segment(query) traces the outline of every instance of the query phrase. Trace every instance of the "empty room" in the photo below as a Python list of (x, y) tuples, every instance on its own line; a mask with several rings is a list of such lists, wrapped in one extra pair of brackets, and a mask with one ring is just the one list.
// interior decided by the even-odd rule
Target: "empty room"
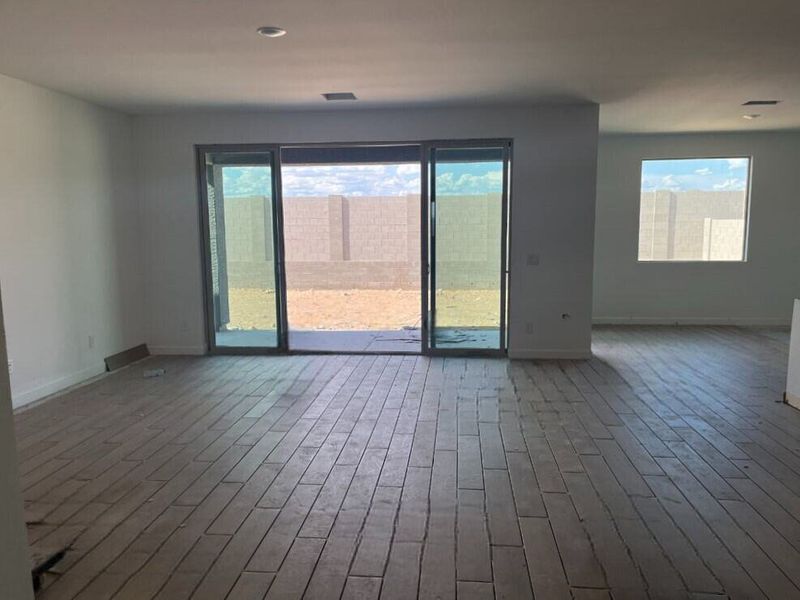
[(800, 599), (800, 72), (800, 5), (786, 0), (765, 3), (505, 0), (197, 2), (186, 0), (0, 1), (0, 566), (1, 600), (529, 599), (544, 600)]

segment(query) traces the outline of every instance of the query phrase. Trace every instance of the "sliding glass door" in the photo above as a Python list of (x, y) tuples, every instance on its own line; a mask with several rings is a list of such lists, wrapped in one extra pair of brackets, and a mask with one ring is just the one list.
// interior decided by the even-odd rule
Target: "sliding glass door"
[(207, 311), (209, 347), (211, 351), (239, 352), (255, 352), (286, 349), (283, 289), (281, 266), (279, 156), (277, 149), (270, 146), (248, 147), (240, 152), (232, 147), (198, 147), (199, 170), (204, 220)]
[[(375, 351), (409, 352), (408, 339), (428, 354), (504, 355), (507, 347), (507, 260), (511, 141), (505, 139), (408, 143), (393, 146), (361, 144), (296, 147), (261, 144), (197, 146), (197, 160), (203, 231), (208, 345), (211, 353), (266, 353), (305, 349), (289, 340), (287, 294), (292, 304), (293, 320), (316, 327), (313, 335), (330, 337), (343, 329), (360, 334), (387, 333), (388, 342)], [(286, 156), (286, 194), (291, 206), (284, 206), (281, 184), (281, 152)], [(350, 152), (354, 164), (330, 168)], [(373, 347), (360, 346), (337, 351), (373, 351)], [(287, 293), (287, 255), (290, 279), (294, 287)], [(340, 177), (331, 186), (331, 175)]]
[(506, 258), (510, 144), (503, 141), (499, 142), (430, 143), (425, 150), (427, 173), (428, 238), (427, 251), (428, 273), (427, 350), (431, 353), (500, 353), (506, 350), (506, 299), (507, 277)]

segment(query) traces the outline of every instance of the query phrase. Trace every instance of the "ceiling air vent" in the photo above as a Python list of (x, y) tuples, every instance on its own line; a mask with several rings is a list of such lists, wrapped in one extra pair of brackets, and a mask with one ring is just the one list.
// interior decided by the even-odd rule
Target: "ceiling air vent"
[(781, 101), (777, 100), (751, 100), (742, 104), (742, 106), (771, 106), (776, 105)]
[(357, 99), (354, 93), (350, 92), (337, 92), (333, 93), (323, 93), (322, 96), (328, 101), (354, 100)]

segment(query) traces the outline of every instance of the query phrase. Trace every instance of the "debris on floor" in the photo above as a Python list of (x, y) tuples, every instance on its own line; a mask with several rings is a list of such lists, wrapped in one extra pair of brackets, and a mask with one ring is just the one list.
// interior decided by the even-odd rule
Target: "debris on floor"
[(71, 548), (71, 544), (61, 548), (56, 551), (45, 554), (39, 554), (34, 552), (32, 557), (33, 563), (31, 574), (33, 584), (33, 588), (35, 592), (41, 588), (42, 580), (42, 576), (50, 570), (54, 566), (65, 557), (67, 551)]
[(163, 376), (166, 372), (166, 370), (162, 368), (155, 369), (150, 369), (144, 370), (143, 375), (144, 378), (154, 378)]

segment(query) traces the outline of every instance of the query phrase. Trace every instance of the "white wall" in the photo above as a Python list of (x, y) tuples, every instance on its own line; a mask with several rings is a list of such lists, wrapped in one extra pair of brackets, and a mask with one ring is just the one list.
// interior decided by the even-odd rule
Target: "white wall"
[[(135, 125), (144, 221), (146, 225), (146, 303), (148, 318), (148, 343), (155, 352), (203, 352), (205, 348), (198, 199), (193, 145), (210, 143), (396, 141), (444, 138), (514, 137), (514, 163), (512, 185), (510, 347), (512, 356), (585, 356), (590, 350), (591, 295), (598, 112), (597, 105), (500, 108), (239, 113), (224, 112), (136, 117)], [(527, 266), (527, 254), (539, 254), (539, 266)], [(564, 320), (561, 313), (569, 313), (571, 318)]]
[(17, 456), (8, 372), (6, 366), (6, 343), (3, 319), (2, 298), (0, 298), (0, 585), (3, 591), (3, 597), (24, 600), (33, 598), (30, 561), (23, 515), (23, 505), (17, 461)]
[[(594, 322), (789, 324), (793, 299), (800, 294), (800, 137), (799, 133), (782, 133), (602, 136), (600, 140), (597, 192), (597, 217), (595, 239)], [(752, 156), (752, 182), (748, 260), (742, 263), (637, 263), (640, 181), (640, 161), (644, 158)]]
[[(143, 328), (140, 224), (134, 176), (131, 117), (0, 75), (0, 279), (4, 288), (9, 360), (13, 360), (11, 387), (15, 407), (103, 372), (103, 357), (144, 342)], [(90, 349), (89, 335), (95, 338)]]
[(793, 309), (789, 356), (785, 401), (799, 409), (800, 407), (800, 299), (795, 299)]

